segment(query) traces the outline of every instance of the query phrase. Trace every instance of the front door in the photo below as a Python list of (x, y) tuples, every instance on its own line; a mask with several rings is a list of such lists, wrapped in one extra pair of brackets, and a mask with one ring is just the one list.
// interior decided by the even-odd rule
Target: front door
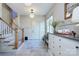
[(40, 24), (37, 20), (33, 20), (32, 22), (31, 35), (31, 39), (40, 39)]
[[(26, 18), (24, 22), (23, 20), (22, 23), (24, 27), (25, 32), (25, 36), (27, 36), (29, 40), (30, 39), (41, 39), (42, 37), (45, 33), (45, 21), (42, 19), (39, 18), (29, 19), (29, 17), (27, 21)], [(26, 22), (26, 26), (25, 24)]]

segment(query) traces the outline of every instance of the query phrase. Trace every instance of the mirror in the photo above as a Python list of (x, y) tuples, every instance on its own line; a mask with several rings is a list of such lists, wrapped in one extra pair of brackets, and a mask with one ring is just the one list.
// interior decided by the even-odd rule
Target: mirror
[(72, 17), (72, 15), (73, 9), (77, 7), (78, 5), (79, 7), (79, 3), (65, 3), (64, 8), (65, 8), (64, 11), (64, 16), (65, 20), (66, 20)]
[(72, 16), (72, 21), (73, 23), (78, 22), (79, 22), (79, 6), (77, 6), (77, 7), (73, 9)]

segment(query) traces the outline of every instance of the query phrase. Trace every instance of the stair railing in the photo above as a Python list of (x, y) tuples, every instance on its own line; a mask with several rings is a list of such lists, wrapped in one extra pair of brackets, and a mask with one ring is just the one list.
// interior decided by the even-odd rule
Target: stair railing
[[(24, 41), (24, 29), (22, 29), (15, 24), (16, 26), (16, 28), (14, 28), (6, 22), (1, 18), (0, 19), (0, 41), (4, 41), (5, 41), (5, 42), (9, 40), (10, 41), (11, 41), (13, 40), (14, 42), (13, 46), (14, 44), (14, 48), (18, 48)], [(11, 36), (12, 34), (13, 38), (12, 40), (6, 39), (6, 38)], [(4, 39), (5, 40), (3, 40), (3, 39)], [(20, 42), (20, 43), (19, 44), (19, 42)]]

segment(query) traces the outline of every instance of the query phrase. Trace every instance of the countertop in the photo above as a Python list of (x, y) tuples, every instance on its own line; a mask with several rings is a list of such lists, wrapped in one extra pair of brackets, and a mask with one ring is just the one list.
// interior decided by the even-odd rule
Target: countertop
[(75, 37), (71, 35), (66, 35), (58, 34), (54, 34), (54, 35), (66, 38), (75, 40), (79, 41), (79, 37)]
[(61, 37), (70, 39), (74, 40), (79, 41), (79, 37), (75, 37), (71, 35), (68, 35), (58, 34), (48, 33), (54, 35)]

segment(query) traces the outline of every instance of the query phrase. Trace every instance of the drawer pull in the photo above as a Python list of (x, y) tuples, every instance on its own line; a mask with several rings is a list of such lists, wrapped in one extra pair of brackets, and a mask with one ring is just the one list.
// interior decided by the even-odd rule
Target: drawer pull
[(54, 46), (53, 47), (54, 49)]
[(61, 41), (61, 39), (58, 40)]
[(61, 48), (61, 45), (59, 45), (59, 48)]
[(55, 54), (52, 55), (55, 56)]
[(76, 48), (79, 48), (79, 46), (76, 46)]
[(61, 52), (59, 52), (59, 55), (61, 55)]

